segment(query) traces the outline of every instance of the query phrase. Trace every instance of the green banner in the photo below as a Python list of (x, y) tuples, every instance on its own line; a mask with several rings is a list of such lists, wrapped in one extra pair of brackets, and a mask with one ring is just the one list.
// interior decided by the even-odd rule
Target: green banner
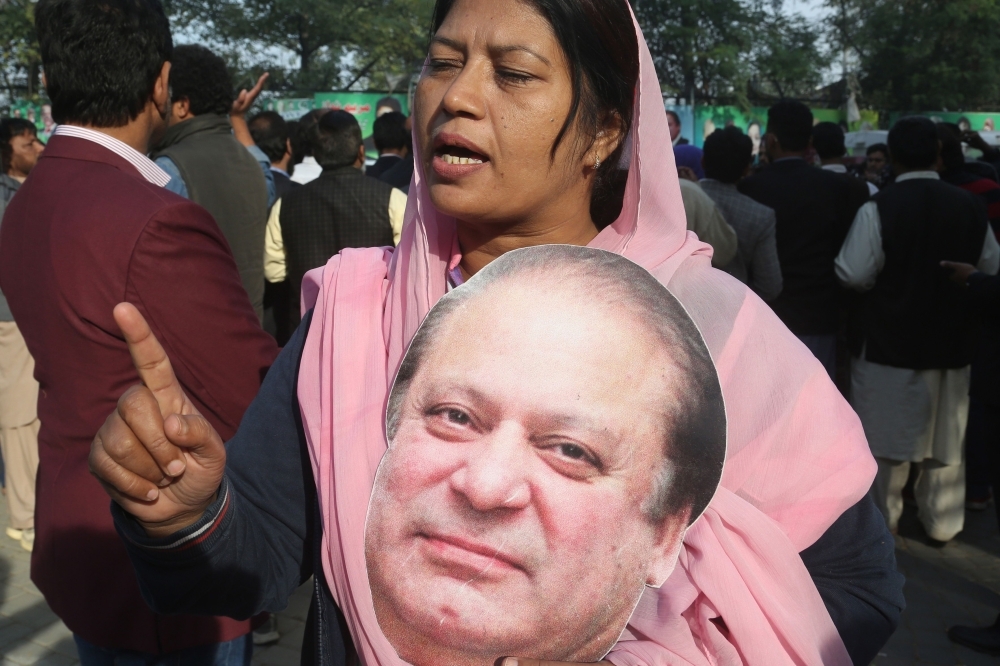
[[(759, 152), (760, 140), (766, 130), (768, 108), (764, 107), (752, 107), (748, 113), (736, 106), (696, 106), (694, 112), (694, 145), (702, 148), (705, 138), (717, 129), (728, 126), (740, 127), (754, 142), (754, 155)], [(852, 123), (849, 128), (846, 119), (846, 111), (839, 109), (812, 109), (814, 123), (825, 122), (833, 122), (841, 125), (847, 131), (855, 131), (865, 128), (878, 128), (879, 113), (875, 111), (861, 110), (861, 121)]]
[(398, 102), (400, 110), (404, 115), (409, 115), (408, 99), (406, 94), (387, 95), (383, 93), (375, 93), (336, 92), (332, 93), (317, 93), (314, 98), (315, 108), (327, 108), (335, 110), (344, 110), (354, 115), (358, 120), (362, 130), (362, 136), (366, 138), (371, 136), (378, 110), (377, 106), (380, 102), (389, 98)]
[(918, 112), (914, 113), (894, 112), (889, 116), (892, 124), (903, 117), (914, 115), (925, 116), (936, 122), (946, 122), (958, 124), (963, 130), (995, 132), (1000, 124), (1000, 112), (971, 112), (967, 113), (955, 112)]
[(287, 98), (285, 99), (269, 99), (264, 102), (264, 109), (268, 111), (274, 111), (278, 113), (287, 121), (297, 120), (314, 108), (314, 98)]
[(52, 118), (51, 111), (51, 106), (48, 104), (37, 104), (29, 101), (21, 100), (17, 100), (10, 107), (10, 117), (27, 119), (35, 124), (39, 138), (43, 143), (47, 141), (56, 124)]

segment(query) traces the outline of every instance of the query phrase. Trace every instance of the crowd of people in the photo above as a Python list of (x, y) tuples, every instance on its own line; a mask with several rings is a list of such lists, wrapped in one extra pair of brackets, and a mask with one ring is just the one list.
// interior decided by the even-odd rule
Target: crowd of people
[[(622, 254), (669, 288), (693, 319), (716, 363), (729, 421), (727, 473), (705, 516), (685, 537), (701, 565), (680, 555), (673, 575), (648, 589), (630, 628), (607, 657), (622, 666), (681, 656), (690, 663), (869, 663), (895, 629), (904, 603), (892, 545), (906, 499), (913, 499), (928, 542), (941, 548), (961, 532), (966, 510), (985, 509), (1000, 491), (1000, 151), (959, 127), (915, 116), (901, 119), (862, 157), (848, 157), (841, 126), (816, 122), (805, 104), (783, 100), (771, 106), (759, 144), (736, 127), (718, 128), (697, 148), (680, 138), (680, 118), (663, 110), (645, 43), (622, 0), (557, 3), (559, 10), (523, 12), (514, 0), (498, 2), (497, 15), (439, 0), (428, 67), (408, 118), (391, 97), (378, 103), (370, 159), (358, 120), (345, 110), (315, 109), (295, 122), (255, 107), (268, 75), (237, 93), (224, 60), (203, 45), (175, 45), (159, 0), (39, 0), (34, 16), (55, 126), (45, 146), (31, 121), (0, 120), (0, 432), (10, 536), (32, 553), (32, 579), (75, 638), (83, 666), (119, 663), (248, 664), (255, 645), (278, 640), (272, 616), (310, 575), (316, 580), (302, 663), (388, 665), (359, 550), (376, 465), (386, 448), (383, 414), (396, 369), (420, 323), (435, 302), (511, 250), (545, 244), (585, 245)], [(522, 70), (545, 69), (530, 104), (521, 83), (498, 85), (467, 63), (523, 57)], [(1000, 617), (994, 628), (952, 627), (951, 639), (986, 652), (1000, 649)], [(561, 303), (572, 290), (554, 284), (539, 288)], [(535, 34), (531, 47), (493, 48)], [(515, 509), (491, 504), (484, 516)], [(561, 131), (555, 115), (571, 107)]]

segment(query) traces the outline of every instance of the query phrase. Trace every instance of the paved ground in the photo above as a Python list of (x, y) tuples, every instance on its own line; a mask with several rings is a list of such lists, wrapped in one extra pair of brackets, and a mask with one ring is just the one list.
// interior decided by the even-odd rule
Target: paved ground
[[(992, 506), (987, 512), (967, 514), (966, 529), (956, 540), (941, 549), (927, 545), (925, 536), (911, 509), (904, 515), (897, 544), (898, 565), (907, 578), (906, 593), (908, 605), (900, 628), (874, 662), (875, 666), (920, 664), (984, 666), (1000, 666), (1000, 658), (988, 657), (954, 645), (947, 640), (944, 630), (952, 624), (991, 624), (1000, 610), (1000, 535)], [(74, 643), (68, 630), (52, 613), (29, 578), (29, 554), (2, 533), (6, 526), (6, 504), (0, 497), (0, 666), (72, 666), (79, 663)], [(256, 650), (253, 661), (255, 666), (297, 666), (304, 625), (310, 599), (311, 583), (307, 583), (294, 594), (288, 609), (277, 616), (282, 637), (277, 644)]]

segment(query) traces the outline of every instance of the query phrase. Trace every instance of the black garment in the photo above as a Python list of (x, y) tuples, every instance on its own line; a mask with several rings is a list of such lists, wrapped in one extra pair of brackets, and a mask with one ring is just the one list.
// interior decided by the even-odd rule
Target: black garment
[(1000, 276), (990, 276), (980, 273), (976, 273), (969, 277), (968, 288), (971, 305), (981, 324), (979, 344), (972, 368), (972, 375), (970, 387), (970, 396), (1000, 411)]
[(275, 187), (276, 200), (281, 198), (294, 189), (302, 186), (302, 184), (291, 180), (289, 176), (282, 172), (273, 168), (271, 170), (274, 181)]
[(399, 163), (404, 158), (394, 154), (386, 154), (379, 157), (377, 161), (371, 166), (366, 168), (365, 175), (374, 178), (379, 179), (381, 175)]
[[(311, 269), (325, 265), (330, 258), (345, 248), (393, 246), (393, 231), (389, 215), (389, 205), (392, 187), (375, 179), (365, 177), (359, 169), (348, 166), (325, 171), (315, 180), (291, 192), (283, 198), (280, 213), (280, 223), (286, 255), (286, 279), (292, 294), (299, 294), (303, 275)], [(299, 319), (299, 299), (293, 299), (290, 321), (297, 325)]]
[[(144, 598), (159, 613), (197, 612), (241, 618), (283, 609), (297, 586), (314, 574), (315, 584), (302, 653), (302, 665), (345, 665), (345, 656), (353, 650), (349, 634), (325, 580), (319, 551), (322, 531), (314, 481), (298, 405), (297, 391), (298, 369), (312, 315), (310, 311), (271, 368), (255, 401), (251, 404), (235, 437), (227, 445), (226, 479), (218, 500), (198, 523), (166, 539), (149, 539), (135, 521), (112, 502), (114, 521), (132, 560)], [(896, 571), (893, 540), (872, 501), (867, 496), (841, 516), (817, 542), (802, 552), (802, 557), (855, 664), (868, 665), (894, 631), (904, 605), (901, 575)], [(189, 549), (152, 550), (204, 529), (221, 512), (228, 498), (230, 504), (206, 539)]]
[(974, 264), (979, 261), (988, 227), (985, 205), (975, 195), (938, 180), (922, 178), (897, 182), (876, 194), (885, 260), (874, 287), (862, 296), (860, 309), (861, 339), (853, 342), (855, 354), (860, 354), (862, 344), (866, 360), (879, 364), (915, 370), (961, 368), (971, 363), (975, 347), (976, 332), (969, 304), (968, 290), (950, 280), (950, 271), (939, 266), (942, 259)]
[(408, 194), (411, 181), (414, 169), (414, 158), (412, 154), (390, 168), (379, 177), (380, 180)]
[(776, 211), (776, 242), (783, 279), (783, 291), (769, 305), (795, 335), (834, 335), (838, 329), (842, 290), (834, 272), (834, 260), (839, 252), (859, 208), (869, 197), (867, 184), (844, 174), (837, 174), (811, 166), (801, 159), (788, 159), (775, 162), (742, 181), (737, 188), (741, 192)]
[[(0, 222), (2, 220), (7, 204), (13, 197), (20, 186), (20, 182), (5, 174), (0, 173)], [(0, 321), (7, 322), (13, 321), (13, 316), (11, 312), (5, 296), (0, 292)]]
[(230, 246), (244, 286), (260, 321), (263, 316), (264, 277), (263, 272), (265, 235), (268, 212), (268, 197), (267, 186), (260, 165), (234, 137), (228, 117), (215, 114), (203, 114), (177, 124), (169, 128), (152, 157), (167, 156), (175, 163), (186, 185), (190, 199), (207, 209), (212, 215)]

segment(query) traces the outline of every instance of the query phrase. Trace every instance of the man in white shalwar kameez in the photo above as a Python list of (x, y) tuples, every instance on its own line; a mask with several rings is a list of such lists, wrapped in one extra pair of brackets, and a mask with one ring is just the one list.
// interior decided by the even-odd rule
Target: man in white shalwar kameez
[(914, 463), (921, 469), (915, 488), (920, 519), (930, 539), (947, 542), (963, 529), (965, 490), (963, 448), (968, 411), (969, 367), (974, 346), (972, 322), (961, 287), (948, 282), (948, 272), (939, 265), (949, 252), (962, 254), (983, 273), (996, 274), (1000, 264), (1000, 247), (989, 228), (985, 207), (972, 195), (940, 181), (934, 169), (940, 147), (933, 122), (922, 118), (904, 118), (893, 128), (889, 138), (896, 181), (860, 209), (834, 265), (840, 282), (865, 294), (860, 310), (861, 348), (852, 363), (851, 401), (860, 418), (879, 468), (872, 493), (891, 530), (896, 531), (903, 508), (902, 491)]

